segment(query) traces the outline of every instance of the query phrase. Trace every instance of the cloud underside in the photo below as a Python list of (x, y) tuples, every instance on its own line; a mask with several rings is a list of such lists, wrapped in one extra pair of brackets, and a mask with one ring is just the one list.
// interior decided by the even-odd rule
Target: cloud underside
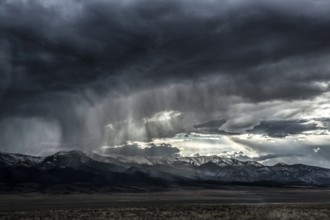
[(48, 91), (68, 90), (83, 86), (92, 86), (100, 92), (104, 89), (125, 87), (130, 90), (144, 86), (156, 86), (160, 84), (197, 79), (213, 74), (225, 77), (230, 83), (229, 88), (220, 88), (224, 92), (241, 96), (251, 100), (290, 99), (309, 98), (324, 92), (325, 88), (316, 83), (329, 80), (328, 63), (330, 28), (330, 17), (327, 12), (328, 2), (293, 1), (289, 3), (282, 1), (266, 3), (259, 1), (252, 1), (248, 4), (243, 1), (207, 1), (203, 3), (196, 1), (146, 1), (142, 0), (128, 1), (71, 1), (15, 1), (1, 1), (0, 34), (3, 78), (3, 86), (8, 86), (7, 96), (18, 96), (29, 92), (33, 94)]
[[(154, 139), (175, 137), (178, 133), (196, 132), (233, 137), (239, 135), (259, 135), (279, 141), (284, 147), (272, 145), (270, 152), (260, 152), (256, 157), (268, 155), (283, 155), (276, 150), (283, 149), (285, 155), (298, 155), (291, 151), (300, 149), (280, 142), (300, 135), (319, 138), (309, 139), (309, 146), (320, 145), (329, 131), (330, 71), (330, 2), (323, 0), (314, 1), (300, 0), (287, 1), (235, 0), (216, 1), (178, 0), (155, 1), (141, 0), (109, 1), (98, 0), (94, 1), (81, 0), (77, 1), (53, 0), (40, 1), (2, 0), (0, 4), (0, 150), (33, 153), (55, 151), (59, 149), (76, 148), (92, 150), (103, 145), (110, 146), (124, 144), (129, 141), (150, 141)], [(255, 148), (259, 144), (235, 141), (241, 144)]]

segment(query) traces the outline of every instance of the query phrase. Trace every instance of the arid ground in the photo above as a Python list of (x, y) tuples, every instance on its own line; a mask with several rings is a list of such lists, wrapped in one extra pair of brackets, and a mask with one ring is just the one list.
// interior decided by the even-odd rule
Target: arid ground
[(330, 189), (326, 188), (299, 188), (225, 187), (223, 189), (211, 190), (201, 190), (197, 189), (181, 190), (175, 190), (160, 192), (116, 193), (81, 194), (77, 193), (68, 194), (30, 193), (0, 194), (0, 219), (170, 219), (281, 219), (330, 219)]

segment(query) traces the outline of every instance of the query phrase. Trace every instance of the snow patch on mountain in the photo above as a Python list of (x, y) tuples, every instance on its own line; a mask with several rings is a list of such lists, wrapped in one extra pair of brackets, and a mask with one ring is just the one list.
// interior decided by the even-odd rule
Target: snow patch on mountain
[(5, 166), (12, 166), (16, 167), (20, 166), (25, 167), (30, 167), (35, 165), (39, 163), (43, 160), (43, 157), (32, 156), (28, 155), (17, 154), (9, 153), (4, 153), (0, 152), (0, 165)]

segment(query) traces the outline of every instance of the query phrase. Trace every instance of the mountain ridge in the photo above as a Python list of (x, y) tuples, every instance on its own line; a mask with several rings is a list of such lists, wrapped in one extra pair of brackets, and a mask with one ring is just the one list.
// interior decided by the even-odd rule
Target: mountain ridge
[(182, 187), (191, 186), (210, 187), (210, 180), (212, 183), (212, 187), (217, 187), (225, 184), (229, 185), (233, 184), (237, 185), (244, 184), (250, 185), (266, 183), (268, 185), (330, 186), (330, 169), (305, 165), (301, 164), (289, 165), (282, 163), (271, 166), (266, 166), (254, 161), (241, 161), (231, 158), (223, 158), (215, 156), (182, 157), (178, 158), (156, 157), (153, 158), (149, 157), (137, 160), (123, 156), (117, 157), (104, 156), (96, 154), (86, 154), (80, 151), (61, 151), (46, 157), (37, 157), (26, 155), (21, 155), (6, 153), (0, 153), (0, 184), (7, 186), (16, 186), (22, 184), (35, 184), (42, 188), (53, 186), (60, 184), (67, 184), (75, 186), (80, 185), (91, 188), (109, 187), (112, 188), (122, 188), (124, 191), (132, 188), (137, 189), (162, 188), (178, 186)]

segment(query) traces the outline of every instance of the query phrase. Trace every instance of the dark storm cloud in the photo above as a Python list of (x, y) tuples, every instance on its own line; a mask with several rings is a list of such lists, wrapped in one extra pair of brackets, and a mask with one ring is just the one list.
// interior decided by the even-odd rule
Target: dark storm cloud
[[(211, 121), (193, 126), (196, 130), (200, 132), (204, 132), (216, 134), (231, 135), (237, 135), (246, 133), (253, 134), (259, 134), (275, 138), (283, 138), (292, 135), (303, 134), (301, 133), (312, 131), (325, 131), (329, 130), (329, 118), (317, 118), (312, 120), (302, 119), (278, 120), (270, 120), (266, 121), (262, 120), (256, 125), (252, 125), (251, 130), (246, 128), (251, 127), (251, 123), (256, 123), (256, 121), (248, 122), (245, 124), (238, 123), (235, 128), (233, 126), (230, 128), (241, 132), (229, 132), (221, 129), (221, 126), (227, 121), (223, 120), (219, 120)], [(318, 124), (319, 121), (321, 125)]]
[(330, 118), (320, 118), (322, 119), (318, 119), (321, 123), (322, 121), (323, 126), (329, 130), (330, 130)]
[[(326, 1), (260, 1), (226, 0), (222, 1), (172, 0), (125, 0), (121, 1), (89, 0), (0, 0), (0, 128), (7, 131), (0, 135), (0, 147), (12, 149), (13, 140), (18, 152), (21, 144), (18, 140), (25, 141), (24, 150), (50, 141), (52, 146), (68, 146), (72, 148), (83, 146), (102, 146), (105, 133), (105, 125), (116, 122), (143, 120), (161, 111), (168, 110), (191, 113), (189, 120), (190, 125), (218, 118), (231, 119), (238, 116), (223, 117), (217, 112), (226, 112), (232, 103), (247, 102), (257, 103), (261, 101), (310, 99), (329, 91), (330, 74), (328, 66), (330, 43), (330, 3)], [(238, 132), (233, 127), (241, 126), (250, 127), (255, 125), (257, 121), (238, 118), (238, 124), (228, 119), (225, 125), (226, 132)], [(153, 126), (151, 137), (163, 136), (164, 132)], [(44, 131), (46, 140), (40, 140), (40, 131)], [(124, 133), (134, 133), (129, 125)], [(38, 152), (40, 147), (35, 147), (34, 152)]]
[(218, 128), (223, 125), (226, 121), (224, 120), (214, 120), (210, 121), (203, 123), (195, 125), (194, 124), (194, 128), (198, 129), (199, 128)]
[[(230, 93), (241, 95), (253, 100), (307, 98), (321, 93), (325, 90), (312, 84), (313, 80), (304, 80), (309, 73), (301, 73), (287, 78), (285, 70), (264, 72), (255, 68), (261, 65), (271, 64), (284, 59), (306, 59), (310, 56), (315, 57), (329, 53), (330, 19), (324, 8), (330, 5), (324, 1), (316, 2), (303, 1), (287, 3), (280, 1), (265, 3), (261, 1), (252, 1), (248, 4), (243, 1), (173, 1), (99, 1), (72, 1), (55, 3), (51, 1), (0, 1), (0, 35), (2, 48), (6, 47), (7, 58), (2, 60), (3, 65), (7, 65), (4, 76), (11, 75), (6, 85), (8, 98), (28, 92), (33, 95), (40, 91), (65, 90), (84, 85), (97, 85), (93, 89), (102, 90), (116, 87), (135, 88), (139, 86), (153, 85), (165, 82), (199, 78), (208, 74), (228, 74), (233, 86), (223, 89)], [(317, 78), (321, 75), (329, 80), (329, 74), (312, 72)], [(10, 71), (8, 66), (15, 66)]]
[(247, 130), (247, 132), (252, 133), (261, 134), (265, 134), (271, 137), (285, 137), (289, 135), (301, 134), (302, 133), (308, 131), (313, 131), (317, 130), (324, 129), (323, 127), (319, 127), (316, 123), (307, 123), (310, 121), (306, 120), (278, 120), (274, 121), (263, 121), (259, 123), (261, 124), (254, 126), (252, 130)]

